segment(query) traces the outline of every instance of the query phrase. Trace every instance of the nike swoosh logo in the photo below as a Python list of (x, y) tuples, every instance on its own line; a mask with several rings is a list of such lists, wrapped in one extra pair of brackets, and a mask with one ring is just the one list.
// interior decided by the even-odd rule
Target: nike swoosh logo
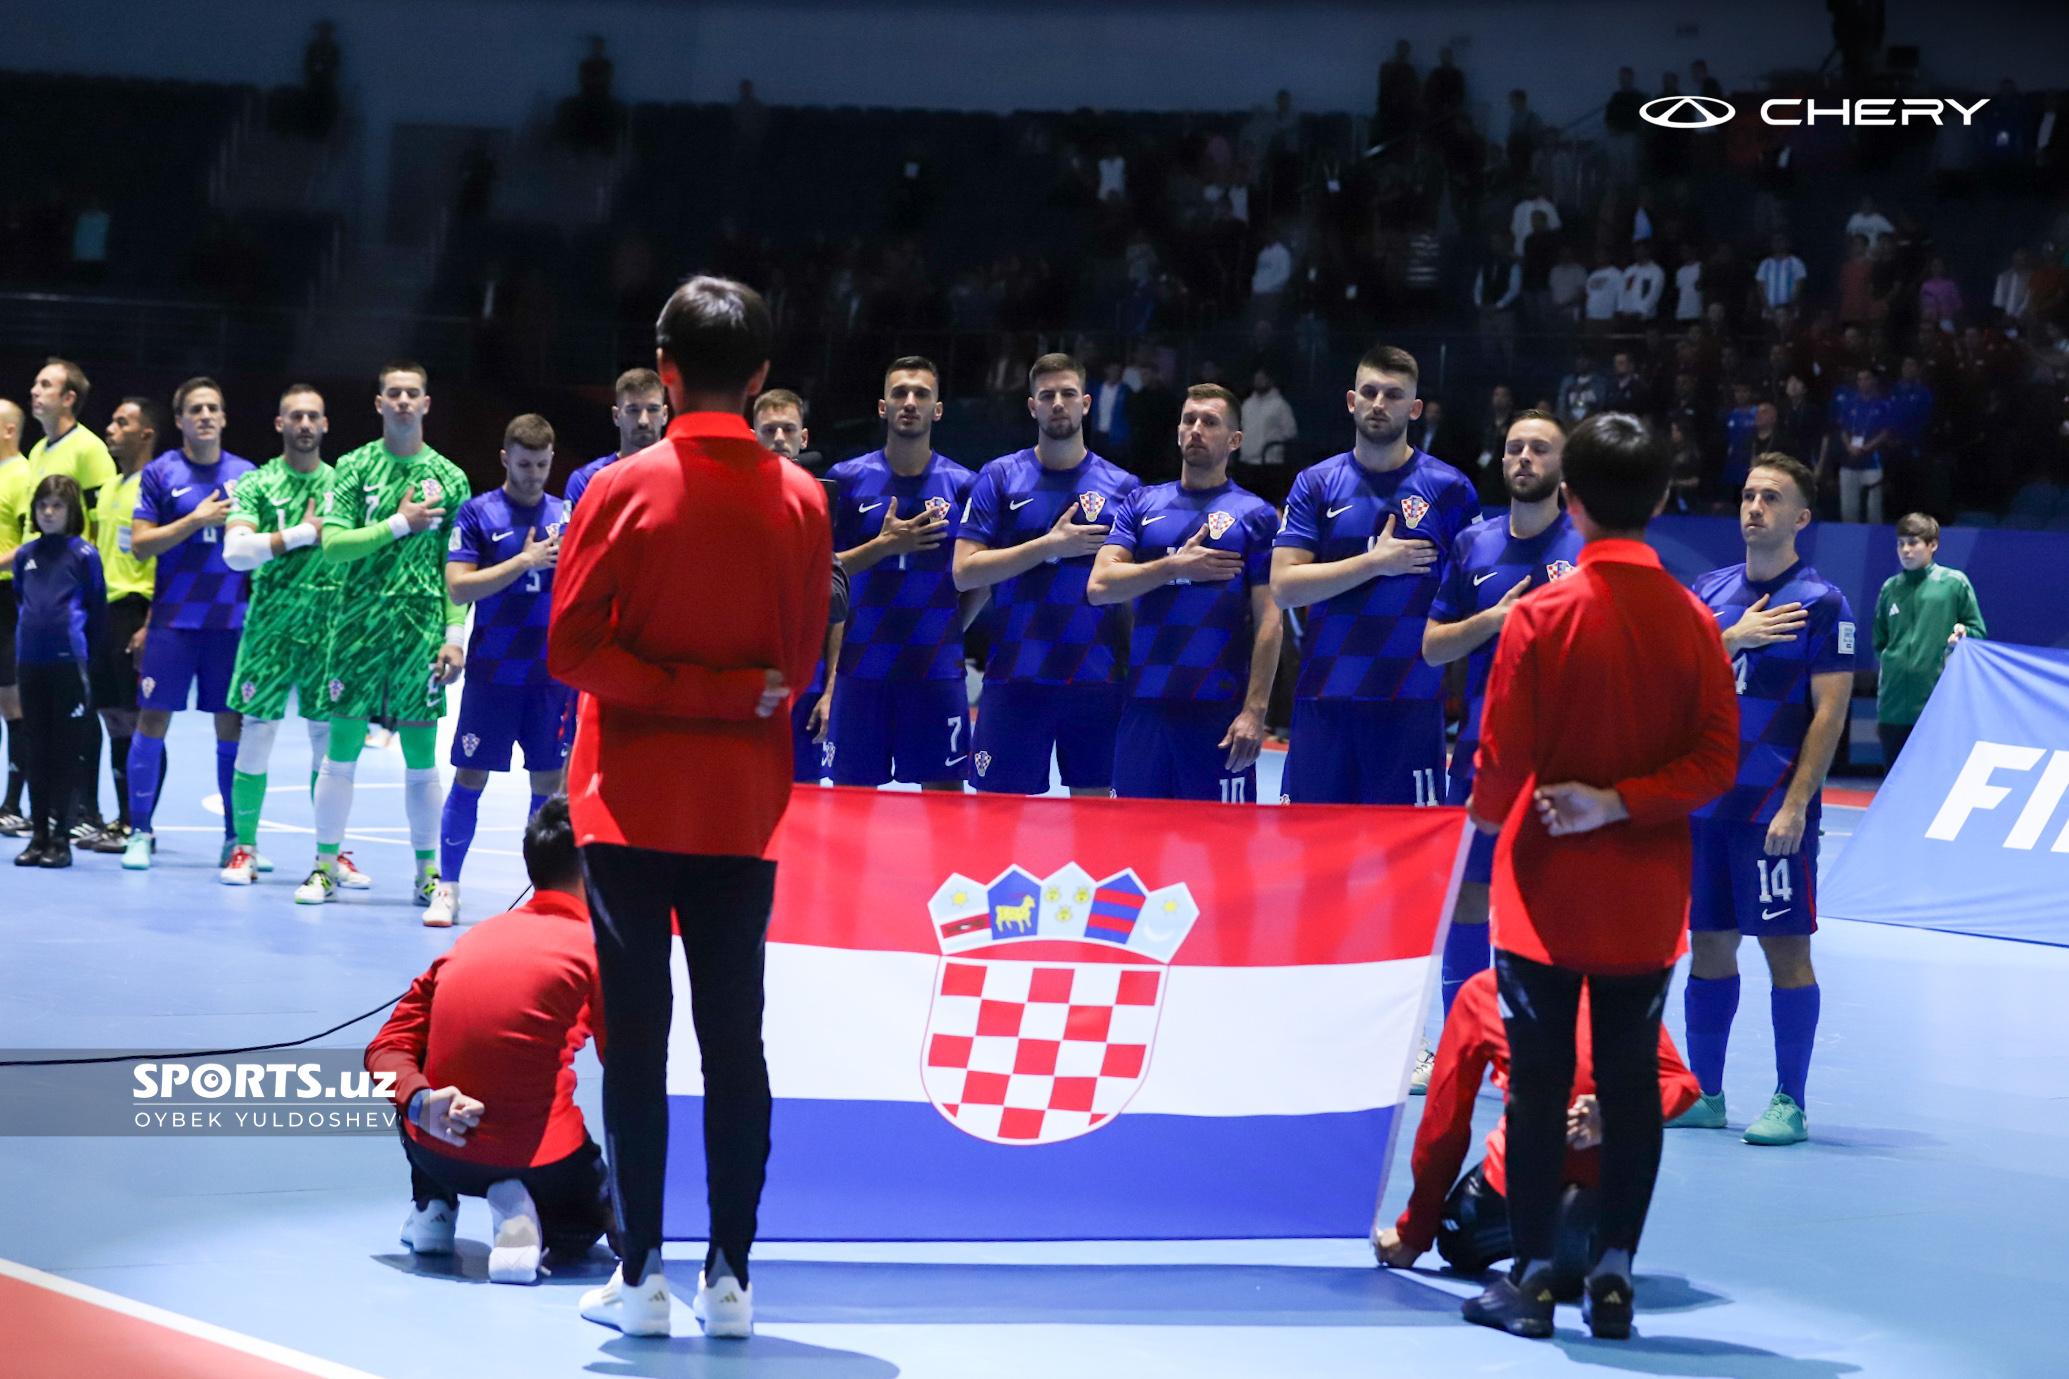
[(1473, 578), (1472, 582), (1475, 587), (1477, 587), (1493, 576), (1495, 572), (1490, 571)]
[(858, 504), (858, 512), (865, 514), (870, 512), (883, 505), (882, 501), (866, 505)]
[(952, 766), (966, 759), (968, 754), (963, 754), (948, 760), (945, 765)]
[(171, 496), (176, 498), (191, 490), (191, 486), (185, 486), (176, 488), (171, 491)]
[(1032, 501), (1031, 497), (1017, 501), (1009, 502), (1009, 510), (1017, 510)]
[(1352, 504), (1344, 504), (1342, 506), (1330, 509), (1325, 512), (1325, 518), (1332, 518), (1351, 509)]
[(498, 542), (506, 539), (513, 534), (511, 531), (502, 531), (494, 534), (491, 539)]
[(1142, 519), (1140, 525), (1147, 525), (1156, 521), (1162, 520), (1169, 514), (1159, 514)]
[(1770, 921), (1778, 917), (1792, 913), (1789, 907), (1771, 911), (1763, 909), (1762, 914), (1763, 921)]

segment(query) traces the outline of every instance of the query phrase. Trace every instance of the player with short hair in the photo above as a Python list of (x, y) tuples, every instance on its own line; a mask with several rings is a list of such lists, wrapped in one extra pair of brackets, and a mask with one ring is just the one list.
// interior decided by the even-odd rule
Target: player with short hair
[[(330, 740), (326, 633), (337, 612), (338, 569), (324, 561), (319, 547), (322, 505), (334, 472), (320, 453), (329, 426), (323, 397), (311, 384), (294, 383), (280, 395), (275, 421), (284, 451), (238, 485), (224, 529), (224, 558), (231, 569), (250, 572), (250, 598), (233, 681), (232, 703), (243, 713), (231, 808), (237, 843), (219, 878), (226, 885), (251, 885), (259, 868), (256, 835), (266, 793), (270, 756), (291, 690), (309, 737), (311, 793)], [(342, 860), (340, 883), (363, 890), (370, 884), (364, 874)]]
[[(221, 538), (237, 484), (256, 467), (221, 446), (227, 419), (222, 390), (213, 379), (201, 375), (183, 382), (172, 396), (172, 414), (182, 442), (143, 466), (131, 528), (131, 553), (155, 561), (154, 592), (140, 670), (140, 711), (128, 758), (131, 831), (125, 843), (122, 866), (135, 871), (150, 868), (156, 844), (151, 825), (163, 777), (164, 740), (173, 712), (188, 708), (191, 688), (195, 707), (214, 716), (218, 787), (222, 801), (232, 801), (241, 719), (229, 696), (247, 609), (247, 577), (226, 563)], [(227, 867), (235, 849), (234, 810), (224, 808), (225, 837), (218, 865)]]
[[(79, 843), (87, 851), (119, 854), (125, 850), (130, 829), (128, 761), (139, 713), (139, 674), (155, 583), (155, 561), (138, 559), (133, 552), (133, 519), (141, 488), (141, 472), (165, 430), (164, 409), (149, 397), (125, 397), (113, 412), (104, 434), (118, 475), (103, 487), (94, 515), (93, 539), (102, 561), (108, 600), (107, 630), (93, 651), (90, 669), (90, 696), (108, 735), (110, 773), (118, 808), (117, 820)], [(89, 800), (98, 796), (98, 765), (84, 783)]]
[(1047, 790), (1052, 749), (1064, 784), (1074, 796), (1111, 796), (1115, 745), (1123, 697), (1129, 627), (1126, 605), (1095, 609), (1085, 597), (1094, 559), (1110, 532), (1111, 509), (1142, 486), (1138, 478), (1086, 449), (1084, 423), (1091, 404), (1084, 365), (1070, 355), (1051, 352), (1030, 366), (1028, 410), (1039, 426), (1036, 445), (996, 459), (979, 473), (956, 536), (952, 568), (958, 590), (992, 589), (997, 629), (985, 673), (983, 702), (973, 739), (974, 785), (982, 792), (1037, 794)]
[[(1552, 414), (1533, 409), (1516, 413), (1507, 427), (1502, 462), (1504, 483), (1511, 502), (1508, 511), (1473, 523), (1454, 541), (1447, 572), (1432, 603), (1422, 637), (1422, 656), (1434, 667), (1465, 659), (1465, 711), (1449, 762), (1445, 803), (1460, 807), (1471, 797), (1482, 712), (1499, 632), (1511, 608), (1526, 592), (1575, 572), (1583, 541), (1561, 506), (1565, 428)], [(1447, 1014), (1460, 985), (1489, 964), (1487, 928), (1495, 837), (1475, 831), (1442, 958), (1442, 1003)], [(1426, 1087), (1428, 1051), (1416, 1077)]]
[(1134, 601), (1127, 703), (1120, 722), (1113, 776), (1117, 796), (1255, 803), (1255, 763), (1265, 737), (1265, 718), (1282, 645), (1282, 615), (1270, 595), (1270, 569), (1278, 513), (1271, 505), (1228, 479), (1229, 461), (1242, 444), (1241, 402), (1219, 384), (1196, 384), (1188, 388), (1176, 431), (1183, 472), (1178, 481), (1137, 489), (1120, 503), (1088, 581), (1087, 600), (1096, 606)]
[(0, 803), (0, 836), (18, 836), (29, 832), (29, 821), (19, 812), (25, 779), (23, 765), (26, 739), (20, 738), (21, 714), (16, 676), (15, 644), (17, 607), (12, 570), (12, 553), (22, 541), (17, 513), (25, 504), (18, 491), (28, 472), (28, 459), (20, 453), (19, 444), (26, 417), (17, 404), (0, 397), (0, 721), (9, 737), (9, 764), (4, 805)]
[(986, 590), (957, 591), (951, 568), (952, 546), (976, 473), (932, 449), (932, 428), (942, 415), (938, 370), (931, 360), (917, 355), (894, 359), (886, 368), (879, 411), (887, 430), (882, 448), (834, 466), (826, 476), (839, 490), (834, 502), (834, 548), (850, 580), (848, 621), (833, 676), (830, 764), (834, 784), (876, 787), (897, 779), (930, 790), (961, 791), (971, 746), (961, 633), (989, 595)]
[(661, 439), (668, 421), (667, 393), (658, 374), (651, 368), (637, 367), (624, 371), (615, 382), (612, 419), (619, 433), (618, 450), (586, 463), (572, 473), (565, 484), (562, 500), (571, 511), (596, 475), (620, 459), (650, 447)]
[[(819, 784), (831, 771), (834, 752), (831, 722), (833, 691), (845, 630), (844, 596), (836, 589), (835, 607), (811, 681), (797, 697), (790, 710), (794, 783)], [(809, 439), (803, 398), (789, 389), (777, 388), (761, 392), (751, 404), (750, 414), (757, 440), (766, 448), (791, 462), (799, 462)], [(835, 560), (837, 583), (847, 580), (845, 569)]]
[(327, 653), (327, 697), (333, 728), (314, 794), (317, 863), (293, 897), (297, 904), (326, 904), (343, 880), (338, 859), (352, 804), (357, 763), (371, 718), (395, 719), (405, 759), (404, 806), (416, 864), (411, 896), (418, 906), (429, 907), (439, 880), (436, 849), (442, 797), (436, 760), (436, 720), (446, 712), (446, 689), (464, 668), (464, 613), (447, 596), (443, 569), (449, 541), (469, 488), (463, 471), (424, 442), (424, 422), (429, 410), (428, 371), (415, 361), (396, 360), (378, 370), (375, 409), (382, 421), (382, 436), (345, 456), (337, 464), (321, 515), (321, 552), (326, 563), (342, 567)]
[(435, 928), (455, 924), (460, 914), (459, 878), (475, 832), (481, 794), (492, 771), (510, 770), (513, 745), (521, 745), (531, 790), (528, 820), (548, 797), (563, 790), (567, 744), (562, 728), (573, 695), (548, 675), (545, 662), (554, 573), (567, 520), (567, 504), (544, 490), (553, 464), (554, 430), (544, 417), (527, 412), (507, 423), (500, 458), (507, 478), (499, 488), (471, 497), (460, 506), (445, 556), (445, 588), (453, 604), (475, 609), (460, 711), (449, 760), (456, 772), (441, 813), (439, 879), (422, 922)]
[(1417, 360), (1404, 349), (1379, 345), (1360, 359), (1346, 403), (1355, 427), (1353, 448), (1302, 471), (1291, 489), (1273, 559), (1272, 590), (1281, 608), (1315, 610), (1306, 616), (1283, 795), (1289, 802), (1440, 805), (1444, 798), (1443, 672), (1422, 658), (1423, 631), (1454, 542), (1479, 513), (1478, 492), (1461, 472), (1407, 442), (1407, 427), (1422, 413)]
[(1800, 558), (1795, 543), (1816, 510), (1816, 482), (1807, 465), (1772, 451), (1758, 456), (1743, 488), (1740, 519), (1747, 561), (1699, 576), (1692, 591), (1716, 613), (1735, 675), (1740, 711), (1740, 762), (1735, 784), (1721, 798), (1694, 812), (1690, 975), (1684, 999), (1690, 1061), (1705, 1095), (1672, 1124), (1690, 1128), (1724, 1128), (1727, 1110), (1721, 1080), (1740, 987), (1736, 952), (1744, 933), (1758, 938), (1769, 965), (1778, 1086), (1766, 1110), (1744, 1133), (1746, 1143), (1777, 1146), (1807, 1139), (1804, 1090), (1821, 1004), (1809, 943), (1817, 927), (1815, 901), (1822, 785), (1848, 724), (1856, 651), (1856, 619), (1843, 593)]

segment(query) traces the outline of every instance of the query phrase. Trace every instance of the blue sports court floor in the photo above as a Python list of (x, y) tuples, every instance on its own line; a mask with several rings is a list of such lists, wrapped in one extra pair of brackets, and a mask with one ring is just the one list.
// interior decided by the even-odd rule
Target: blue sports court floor
[[(395, 1241), (408, 1187), (399, 1150), (384, 1140), (0, 1138), (0, 1259), (297, 1352), (285, 1370), (401, 1379), (553, 1375), (862, 1377), (1536, 1375), (1607, 1370), (1656, 1375), (1815, 1379), (1846, 1375), (2033, 1376), (2069, 1373), (2056, 1310), (2069, 1283), (2069, 950), (1833, 921), (1817, 942), (1825, 1012), (1809, 1089), (1813, 1141), (1790, 1149), (1753, 1149), (1728, 1132), (1672, 1132), (1641, 1266), (1639, 1340), (1598, 1344), (1565, 1308), (1555, 1342), (1526, 1343), (1462, 1324), (1456, 1302), (1474, 1286), (1438, 1271), (1378, 1272), (1362, 1239), (1123, 1244), (769, 1245), (755, 1256), (761, 1335), (744, 1346), (702, 1342), (682, 1306), (672, 1342), (628, 1340), (577, 1319), (575, 1296), (608, 1269), (526, 1290), (485, 1284), (486, 1206), (463, 1205), (458, 1266), (421, 1273)], [(408, 905), (399, 751), (368, 752), (350, 847), (377, 882), (373, 893), (318, 910), (288, 903), (311, 849), (300, 734), (282, 732), (263, 848), (279, 868), (248, 892), (214, 883), (220, 825), (205, 718), (187, 713), (175, 723), (157, 869), (124, 874), (113, 857), (84, 856), (71, 872), (0, 871), (0, 1046), (202, 1048), (298, 1037), (398, 993), (449, 941)], [(471, 918), (489, 915), (520, 889), (521, 777), (493, 784), (464, 886)], [(1772, 1081), (1763, 973), (1753, 949), (1727, 1089), (1738, 1125), (1760, 1109)], [(0, 1374), (25, 1325), (19, 1290), (1, 1293)], [(697, 1246), (670, 1249), (678, 1291), (694, 1286)], [(1842, 847), (1857, 810), (1830, 810), (1826, 856)], [(1409, 1187), (1404, 1133), (1386, 1205), (1397, 1212)], [(596, 1070), (585, 1054), (583, 1103), (596, 1124)]]

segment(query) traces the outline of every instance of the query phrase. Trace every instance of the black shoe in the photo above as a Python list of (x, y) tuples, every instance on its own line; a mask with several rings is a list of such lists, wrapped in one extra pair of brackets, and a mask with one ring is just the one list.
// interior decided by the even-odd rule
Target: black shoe
[(23, 816), (10, 810), (0, 810), (0, 836), (8, 836), (17, 837), (28, 836), (31, 831), (30, 821)]
[(82, 818), (71, 827), (69, 835), (72, 842), (82, 843), (88, 841), (105, 831), (106, 823), (95, 815)]
[(28, 845), (14, 860), (14, 865), (26, 867), (42, 865), (42, 857), (47, 845), (47, 838), (39, 836), (32, 839)]
[(1631, 1280), (1611, 1274), (1602, 1274), (1590, 1279), (1582, 1302), (1582, 1315), (1593, 1336), (1599, 1339), (1628, 1340), (1632, 1335), (1634, 1292)]
[(1554, 1299), (1547, 1279), (1540, 1272), (1527, 1291), (1505, 1274), (1499, 1277), (1479, 1296), (1463, 1303), (1462, 1314), (1468, 1322), (1501, 1330), (1519, 1337), (1534, 1339), (1550, 1338), (1554, 1333)]
[(36, 865), (46, 868), (69, 868), (75, 863), (70, 842), (60, 834), (52, 838), (40, 855)]
[(93, 837), (80, 842), (79, 846), (88, 851), (101, 854), (121, 854), (125, 849), (130, 830), (128, 825), (117, 822), (108, 824), (104, 829)]

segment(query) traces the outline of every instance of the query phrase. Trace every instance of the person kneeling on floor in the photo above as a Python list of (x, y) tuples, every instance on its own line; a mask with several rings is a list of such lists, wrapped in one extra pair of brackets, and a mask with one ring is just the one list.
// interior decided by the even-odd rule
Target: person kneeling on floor
[[(1396, 1224), (1377, 1233), (1372, 1243), (1382, 1266), (1407, 1268), (1434, 1244), (1444, 1260), (1460, 1274), (1477, 1274), (1512, 1254), (1505, 1188), (1505, 1123), (1498, 1123), (1487, 1136), (1485, 1158), (1462, 1177), (1458, 1175), (1470, 1145), (1475, 1098), (1488, 1068), (1506, 1099), (1510, 1053), (1493, 970), (1481, 970), (1461, 986), (1443, 1028), (1411, 1160), (1414, 1185), (1410, 1200)], [(1583, 990), (1577, 1028), (1577, 1054), (1553, 1281), (1554, 1296), (1570, 1301), (1579, 1298), (1588, 1264), (1595, 1215), (1601, 1121), (1594, 1090), (1587, 994)], [(1695, 1103), (1701, 1090), (1663, 1026), (1659, 1038), (1659, 1080), (1663, 1115), (1670, 1119)]]
[(491, 1282), (534, 1283), (545, 1250), (564, 1260), (584, 1256), (609, 1226), (603, 1159), (573, 1101), (573, 1058), (593, 1033), (603, 1053), (602, 1003), (585, 885), (564, 795), (555, 795), (540, 806), (527, 827), (522, 850), (535, 893), (527, 903), (472, 927), (415, 982), (366, 1051), (366, 1069), (395, 1074), (392, 1096), (405, 1115), (401, 1141), (411, 1167), (413, 1207), (403, 1226), (401, 1241), (419, 1255), (452, 1252), (459, 1196), (486, 1196), (492, 1217)]

